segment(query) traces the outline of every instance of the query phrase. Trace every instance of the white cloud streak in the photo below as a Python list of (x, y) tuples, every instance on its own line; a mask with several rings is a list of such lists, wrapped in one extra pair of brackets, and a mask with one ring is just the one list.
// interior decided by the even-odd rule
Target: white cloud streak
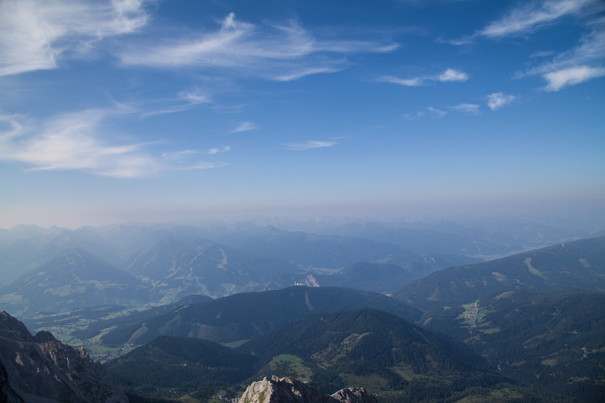
[(462, 82), (467, 81), (469, 77), (466, 73), (457, 71), (453, 69), (447, 69), (446, 71), (437, 77), (438, 81), (445, 82), (449, 82), (458, 81)]
[(491, 38), (495, 38), (513, 35), (525, 34), (533, 31), (562, 17), (572, 14), (576, 14), (583, 10), (585, 7), (596, 3), (596, 0), (548, 0), (541, 3), (533, 2), (528, 4), (514, 9), (501, 19), (490, 24), (477, 34), (479, 35)]
[(5, 0), (0, 3), (0, 76), (13, 75), (35, 70), (56, 68), (58, 59), (67, 54), (75, 55), (85, 53), (95, 42), (107, 37), (135, 32), (147, 23), (148, 17), (143, 8), (143, 0), (116, 0), (95, 2), (79, 0)]
[(200, 104), (211, 103), (212, 101), (210, 96), (197, 90), (190, 90), (188, 91), (182, 91), (178, 93), (176, 99), (170, 99), (164, 103), (168, 105), (162, 109), (158, 109), (145, 112), (141, 114), (142, 117), (146, 117), (163, 114), (182, 112), (190, 109)]
[(377, 82), (384, 82), (407, 86), (421, 86), (426, 84), (426, 82), (434, 81), (445, 82), (463, 82), (469, 79), (468, 74), (450, 68), (440, 74), (432, 76), (424, 76), (406, 79), (393, 76), (382, 76), (376, 79)]
[(298, 22), (292, 21), (282, 25), (257, 25), (239, 21), (232, 12), (222, 22), (218, 31), (199, 34), (195, 37), (165, 41), (157, 45), (139, 45), (120, 53), (122, 64), (160, 68), (194, 68), (215, 69), (236, 71), (242, 74), (259, 76), (282, 81), (294, 80), (311, 74), (335, 72), (346, 68), (346, 59), (341, 57), (335, 58), (334, 54), (340, 55), (365, 52), (390, 52), (398, 48), (398, 44), (372, 41), (355, 41), (351, 40), (329, 41), (317, 39)]
[(108, 140), (112, 137), (104, 122), (111, 118), (115, 118), (133, 112), (122, 109), (92, 109), (58, 116), (47, 121), (38, 129), (28, 129), (21, 123), (22, 117), (16, 116), (0, 116), (0, 121), (4, 121), (10, 126), (9, 130), (0, 133), (0, 160), (25, 165), (32, 171), (56, 171), (75, 170), (101, 176), (120, 178), (133, 178), (153, 176), (161, 171), (175, 169), (192, 169), (178, 165), (185, 156), (197, 153), (197, 151), (189, 150), (165, 153), (158, 157), (153, 156), (148, 150), (150, 143), (110, 144)]
[(233, 130), (228, 133), (236, 133), (258, 129), (258, 128), (253, 122), (247, 121), (243, 121)]
[(582, 83), (591, 79), (594, 78), (605, 76), (605, 68), (595, 68), (587, 66), (580, 66), (559, 70), (544, 74), (545, 79), (550, 83), (544, 88), (548, 91), (558, 91), (567, 86)]
[(470, 114), (475, 114), (475, 115), (479, 114), (479, 110), (480, 106), (476, 104), (471, 104), (463, 103), (458, 105), (448, 107), (452, 110), (463, 113)]
[(230, 151), (231, 150), (230, 146), (224, 146), (226, 147), (218, 148), (212, 148), (207, 151), (207, 154), (210, 155), (226, 152)]
[(318, 141), (310, 140), (302, 143), (296, 143), (286, 144), (285, 147), (291, 150), (303, 151), (311, 149), (318, 148), (331, 147), (339, 142), (333, 140), (325, 141)]
[(418, 112), (414, 114), (406, 114), (405, 117), (406, 119), (413, 120), (423, 118), (436, 118), (440, 119), (452, 112), (458, 112), (466, 114), (478, 115), (480, 106), (475, 104), (468, 104), (465, 103), (454, 106), (448, 106), (449, 111), (444, 110), (436, 108), (432, 106), (427, 107), (425, 110)]
[(577, 46), (571, 49), (556, 55), (551, 61), (542, 63), (537, 66), (515, 74), (515, 78), (521, 78), (525, 76), (537, 75), (541, 75), (548, 84), (543, 88), (547, 91), (558, 91), (565, 87), (582, 83), (595, 78), (602, 77), (605, 69), (605, 17), (588, 24), (590, 31), (582, 37)]
[(211, 98), (208, 94), (200, 92), (199, 90), (192, 90), (188, 91), (181, 91), (178, 95), (179, 97), (187, 102), (192, 105), (195, 105), (204, 103), (208, 103), (212, 102)]
[(510, 95), (506, 95), (501, 92), (497, 93), (493, 93), (488, 96), (488, 105), (492, 111), (494, 111), (508, 104), (514, 100), (516, 96)]

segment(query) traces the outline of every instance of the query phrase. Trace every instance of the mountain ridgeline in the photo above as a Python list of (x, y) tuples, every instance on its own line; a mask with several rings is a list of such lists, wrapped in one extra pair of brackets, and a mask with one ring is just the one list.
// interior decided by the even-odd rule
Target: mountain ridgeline
[[(0, 290), (1, 306), (28, 318), (25, 323), (40, 333), (33, 337), (18, 321), (5, 319), (0, 370), (3, 397), (10, 402), (37, 401), (46, 396), (55, 400), (91, 401), (85, 394), (95, 389), (78, 382), (93, 377), (108, 386), (111, 382), (90, 358), (103, 361), (133, 402), (166, 402), (175, 397), (193, 403), (237, 398), (251, 382), (259, 393), (285, 397), (305, 393), (324, 401), (354, 401), (376, 397), (381, 403), (404, 402), (602, 402), (605, 398), (605, 237), (570, 241), (489, 261), (480, 260), (490, 253), (503, 253), (566, 235), (553, 229), (528, 224), (513, 237), (445, 222), (423, 227), (378, 225), (343, 226), (341, 235), (317, 235), (249, 224), (231, 226), (123, 225), (69, 230), (23, 226), (0, 233), (0, 275), (9, 270), (12, 283)], [(52, 386), (40, 377), (40, 387), (27, 383), (32, 372), (50, 374), (60, 381)], [(51, 330), (57, 337), (83, 349), (70, 350), (45, 330)], [(80, 364), (64, 367), (60, 357)], [(81, 367), (97, 375), (82, 377)], [(346, 387), (367, 388), (367, 395)], [(431, 250), (429, 239), (443, 243)], [(372, 239), (354, 238), (351, 234), (363, 234)], [(98, 390), (98, 396), (109, 396), (107, 390)]]
[[(152, 304), (168, 304), (191, 294), (201, 294), (216, 298), (243, 292), (273, 290), (301, 284), (348, 287), (380, 292), (385, 292), (437, 270), (457, 264), (475, 263), (478, 259), (468, 256), (448, 255), (420, 256), (400, 246), (359, 238), (286, 231), (269, 226), (250, 225), (244, 225), (241, 234), (234, 229), (206, 229), (199, 227), (171, 225), (142, 226), (134, 225), (119, 225), (68, 230), (55, 227), (44, 229), (33, 226), (20, 226), (0, 232), (0, 286), (0, 303), (11, 313), (31, 318), (40, 312), (61, 312), (104, 304), (131, 307)], [(223, 241), (238, 248), (225, 245)]]
[(571, 288), (585, 289), (600, 293), (605, 292), (605, 236), (561, 244), (478, 264), (448, 268), (431, 274), (421, 279), (405, 285), (392, 293), (393, 297), (403, 301), (407, 301), (422, 310), (440, 309), (445, 306), (458, 305), (474, 302), (480, 298), (493, 294), (520, 289), (530, 289), (544, 292), (558, 289)]
[(291, 287), (286, 289), (256, 293), (242, 293), (219, 299), (190, 305), (158, 317), (139, 323), (114, 329), (102, 337), (102, 342), (107, 345), (121, 345), (126, 343), (143, 344), (161, 335), (200, 338), (225, 343), (251, 339), (284, 326), (300, 318), (317, 313), (326, 313), (357, 308), (370, 308), (379, 309), (409, 320), (419, 320), (421, 312), (407, 304), (377, 293), (343, 288), (323, 288)]

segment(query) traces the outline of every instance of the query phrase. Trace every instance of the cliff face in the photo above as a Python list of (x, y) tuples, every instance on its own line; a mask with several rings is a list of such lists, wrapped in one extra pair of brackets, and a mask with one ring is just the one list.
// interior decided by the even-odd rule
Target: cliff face
[(17, 392), (26, 402), (34, 397), (40, 397), (57, 400), (65, 400), (76, 403), (128, 403), (119, 383), (112, 378), (103, 366), (92, 361), (85, 349), (75, 349), (56, 340), (52, 334), (44, 331), (32, 336), (23, 324), (5, 312), (0, 312), (0, 362), (6, 371), (9, 389)]
[(343, 389), (330, 396), (322, 394), (317, 390), (305, 383), (289, 377), (279, 379), (274, 376), (270, 380), (265, 378), (261, 381), (252, 383), (246, 390), (240, 399), (240, 403), (377, 403), (377, 400), (363, 388), (351, 388)]

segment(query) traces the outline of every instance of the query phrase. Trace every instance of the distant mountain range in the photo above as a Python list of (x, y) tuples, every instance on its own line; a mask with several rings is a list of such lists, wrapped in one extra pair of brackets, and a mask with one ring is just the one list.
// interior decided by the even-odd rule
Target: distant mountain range
[(344, 287), (384, 293), (393, 290), (395, 284), (405, 284), (439, 270), (458, 264), (466, 264), (479, 262), (482, 260), (464, 256), (448, 255), (438, 255), (437, 257), (421, 256), (399, 256), (391, 258), (382, 263), (376, 263), (360, 262), (350, 265), (339, 271), (331, 274), (323, 274), (315, 272), (311, 272), (288, 274), (280, 274), (263, 285), (261, 290), (273, 290), (295, 285), (330, 287)]
[[(478, 259), (467, 256), (439, 254), (432, 256), (419, 256), (399, 246), (359, 238), (308, 234), (249, 224), (236, 227), (242, 232), (221, 228), (209, 230), (199, 227), (170, 225), (143, 226), (133, 224), (81, 228), (73, 231), (54, 227), (48, 229), (32, 226), (22, 226), (0, 231), (0, 285), (0, 302), (13, 314), (30, 317), (41, 311), (62, 312), (100, 304), (132, 306), (172, 303), (187, 295), (202, 294), (215, 298), (242, 292), (278, 289), (300, 284), (318, 286), (338, 286), (385, 292), (437, 270), (457, 264), (475, 263)], [(244, 249), (248, 254), (201, 236), (210, 235)], [(70, 253), (79, 255), (75, 259)]]
[(141, 281), (124, 271), (107, 264), (78, 248), (75, 248), (56, 256), (33, 271), (29, 271), (11, 284), (0, 297), (0, 305), (17, 315), (26, 316), (42, 311), (66, 311), (83, 307), (110, 304), (121, 304), (130, 306), (141, 305), (149, 303), (149, 287)]
[(514, 252), (542, 247), (546, 245), (577, 239), (599, 236), (599, 233), (575, 229), (577, 223), (563, 222), (554, 222), (550, 225), (540, 224), (527, 219), (508, 217), (506, 218), (492, 218), (480, 219), (464, 225), (444, 220), (439, 221), (421, 220), (409, 222), (394, 222), (376, 221), (354, 222), (322, 223), (308, 226), (310, 231), (320, 234), (326, 234), (357, 237), (399, 245), (416, 253), (423, 254), (445, 253), (489, 257), (495, 255), (510, 254)]
[(407, 301), (422, 310), (439, 309), (445, 306), (460, 305), (473, 302), (491, 294), (522, 289), (529, 289), (543, 292), (566, 288), (575, 288), (605, 292), (605, 236), (562, 244), (473, 265), (454, 267), (442, 270), (405, 285), (392, 293), (393, 297), (403, 301)]
[(207, 240), (173, 235), (168, 235), (133, 256), (127, 264), (125, 270), (150, 285), (152, 302), (164, 304), (191, 294), (202, 294), (214, 297), (220, 297), (250, 290), (257, 287), (279, 273), (293, 273), (298, 271), (297, 267), (276, 259), (251, 257), (228, 247)]

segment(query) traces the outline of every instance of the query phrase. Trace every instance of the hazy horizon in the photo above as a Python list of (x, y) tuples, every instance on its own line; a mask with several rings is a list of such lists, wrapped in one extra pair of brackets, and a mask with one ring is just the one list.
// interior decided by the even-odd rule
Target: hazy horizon
[(596, 0), (562, 0), (485, 2), (437, 0), (413, 1), (267, 1), (257, 5), (244, 1), (199, 2), (140, 0), (43, 2), (0, 0), (0, 229), (22, 224), (73, 228), (127, 222), (165, 222), (247, 218), (291, 221), (341, 218), (387, 220), (420, 217), (470, 221), (494, 215), (578, 220), (577, 227), (602, 229), (605, 224), (605, 28), (603, 3)]

